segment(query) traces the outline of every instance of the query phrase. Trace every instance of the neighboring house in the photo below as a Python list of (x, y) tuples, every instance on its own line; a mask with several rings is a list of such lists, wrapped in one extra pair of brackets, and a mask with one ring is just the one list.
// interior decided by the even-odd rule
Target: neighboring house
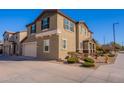
[(96, 52), (96, 43), (92, 36), (93, 32), (90, 31), (87, 25), (83, 22), (77, 22), (76, 25), (77, 25), (76, 36), (76, 50), (79, 52), (92, 55)]
[(22, 49), (21, 44), (23, 40), (27, 37), (27, 31), (15, 32), (9, 32), (7, 31), (3, 34), (4, 38), (3, 51), (4, 54), (7, 55), (21, 55), (22, 53)]
[(12, 53), (12, 49), (11, 48), (13, 44), (11, 41), (11, 37), (13, 36), (14, 32), (11, 32), (7, 31), (9, 32), (4, 32), (3, 37), (4, 41), (3, 48), (3, 54), (6, 55), (11, 55)]
[(35, 21), (30, 24), (27, 25), (27, 30), (28, 34), (27, 38), (24, 41), (22, 45), (22, 55), (25, 56), (30, 56), (37, 57), (45, 59), (64, 59), (67, 55), (68, 52), (73, 51), (79, 51), (83, 53), (87, 53), (90, 54), (94, 52), (95, 52), (95, 42), (92, 38), (92, 32), (88, 29), (87, 25), (83, 22), (76, 22), (67, 16), (62, 13), (58, 10), (44, 10), (36, 19)]

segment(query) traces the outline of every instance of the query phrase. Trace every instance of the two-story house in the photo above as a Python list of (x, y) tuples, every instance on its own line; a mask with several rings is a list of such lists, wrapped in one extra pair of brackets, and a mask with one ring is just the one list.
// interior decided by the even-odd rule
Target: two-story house
[(22, 50), (21, 43), (27, 36), (27, 31), (15, 32), (11, 32), (5, 31), (4, 35), (3, 33), (4, 38), (3, 49), (3, 53), (6, 55), (21, 55), (22, 54)]
[[(58, 10), (44, 10), (33, 22), (27, 25), (27, 29), (28, 35), (23, 44), (22, 45), (22, 54), (23, 56), (27, 56), (38, 57), (44, 59), (64, 59), (67, 55), (68, 52), (73, 51), (81, 51), (81, 49), (83, 53), (85, 53), (85, 52), (89, 54), (90, 52), (90, 50), (95, 50), (95, 44), (92, 38), (92, 33), (88, 28), (86, 24), (81, 22), (77, 22), (62, 13)], [(94, 46), (94, 48), (90, 46), (90, 45)], [(81, 30), (84, 29), (85, 29), (85, 31)], [(94, 49), (89, 49), (89, 48), (93, 48)], [(84, 49), (82, 50), (81, 48), (82, 48)], [(89, 43), (90, 42), (92, 43)]]
[(96, 42), (93, 38), (92, 36), (93, 32), (90, 31), (87, 25), (83, 22), (77, 22), (76, 25), (77, 29), (76, 30), (76, 49), (78, 52), (87, 54), (92, 55), (96, 52)]

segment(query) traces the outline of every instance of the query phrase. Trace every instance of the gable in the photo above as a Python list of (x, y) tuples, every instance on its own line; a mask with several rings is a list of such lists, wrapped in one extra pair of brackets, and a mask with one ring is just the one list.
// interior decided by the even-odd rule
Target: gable
[(40, 21), (44, 18), (53, 16), (54, 15), (58, 13), (54, 11), (44, 11), (40, 14), (42, 15), (40, 15), (34, 20), (35, 21), (25, 26), (29, 26), (36, 23), (36, 22)]

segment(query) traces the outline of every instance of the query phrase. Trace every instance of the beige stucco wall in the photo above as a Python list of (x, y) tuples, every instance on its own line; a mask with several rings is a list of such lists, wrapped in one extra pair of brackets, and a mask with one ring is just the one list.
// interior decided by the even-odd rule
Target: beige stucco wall
[(24, 32), (20, 32), (19, 35), (19, 42), (21, 42), (27, 35), (27, 31), (22, 31)]
[(44, 18), (49, 17), (50, 22), (49, 27), (48, 31), (49, 30), (53, 30), (57, 29), (57, 14), (55, 13), (45, 13), (44, 15), (37, 20), (36, 25), (36, 32), (38, 33), (42, 33), (41, 26), (41, 20)]
[(21, 55), (22, 54), (22, 50), (21, 41), (27, 37), (27, 31), (23, 31), (19, 33), (17, 33), (17, 38), (18, 36), (17, 41), (18, 39), (16, 48), (17, 49), (16, 54)]
[[(44, 15), (37, 20), (35, 24), (36, 24), (36, 33), (32, 33), (31, 35), (31, 26), (30, 24), (27, 28), (28, 39), (26, 40), (31, 41), (35, 41), (36, 38), (35, 37), (36, 34), (43, 33), (47, 31), (56, 30), (57, 28), (57, 14), (55, 13), (45, 13)], [(41, 20), (46, 17), (49, 17), (50, 19), (49, 29), (45, 31), (42, 31), (41, 28)], [(26, 42), (26, 41), (25, 40), (25, 42)]]
[[(57, 31), (58, 29), (61, 33), (59, 35), (59, 58), (64, 59), (67, 55), (68, 52), (72, 51), (76, 51), (76, 28), (74, 25), (74, 32), (71, 32), (64, 29), (64, 18), (66, 17), (64, 17), (59, 14), (57, 14)], [(65, 39), (67, 40), (67, 49), (63, 49), (62, 46), (62, 40)]]

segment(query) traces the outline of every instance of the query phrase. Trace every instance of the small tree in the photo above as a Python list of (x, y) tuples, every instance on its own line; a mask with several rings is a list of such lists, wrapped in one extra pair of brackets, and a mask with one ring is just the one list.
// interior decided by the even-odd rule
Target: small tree
[(98, 55), (103, 55), (104, 51), (101, 45), (97, 43), (96, 44), (96, 51)]
[(103, 48), (104, 53), (110, 53), (112, 50), (111, 46), (108, 44), (106, 45), (102, 45), (102, 50)]
[(112, 53), (110, 52), (114, 51), (114, 49), (117, 51), (119, 51), (121, 48), (120, 44), (112, 42), (109, 43), (105, 45), (102, 45), (102, 47), (105, 53)]

